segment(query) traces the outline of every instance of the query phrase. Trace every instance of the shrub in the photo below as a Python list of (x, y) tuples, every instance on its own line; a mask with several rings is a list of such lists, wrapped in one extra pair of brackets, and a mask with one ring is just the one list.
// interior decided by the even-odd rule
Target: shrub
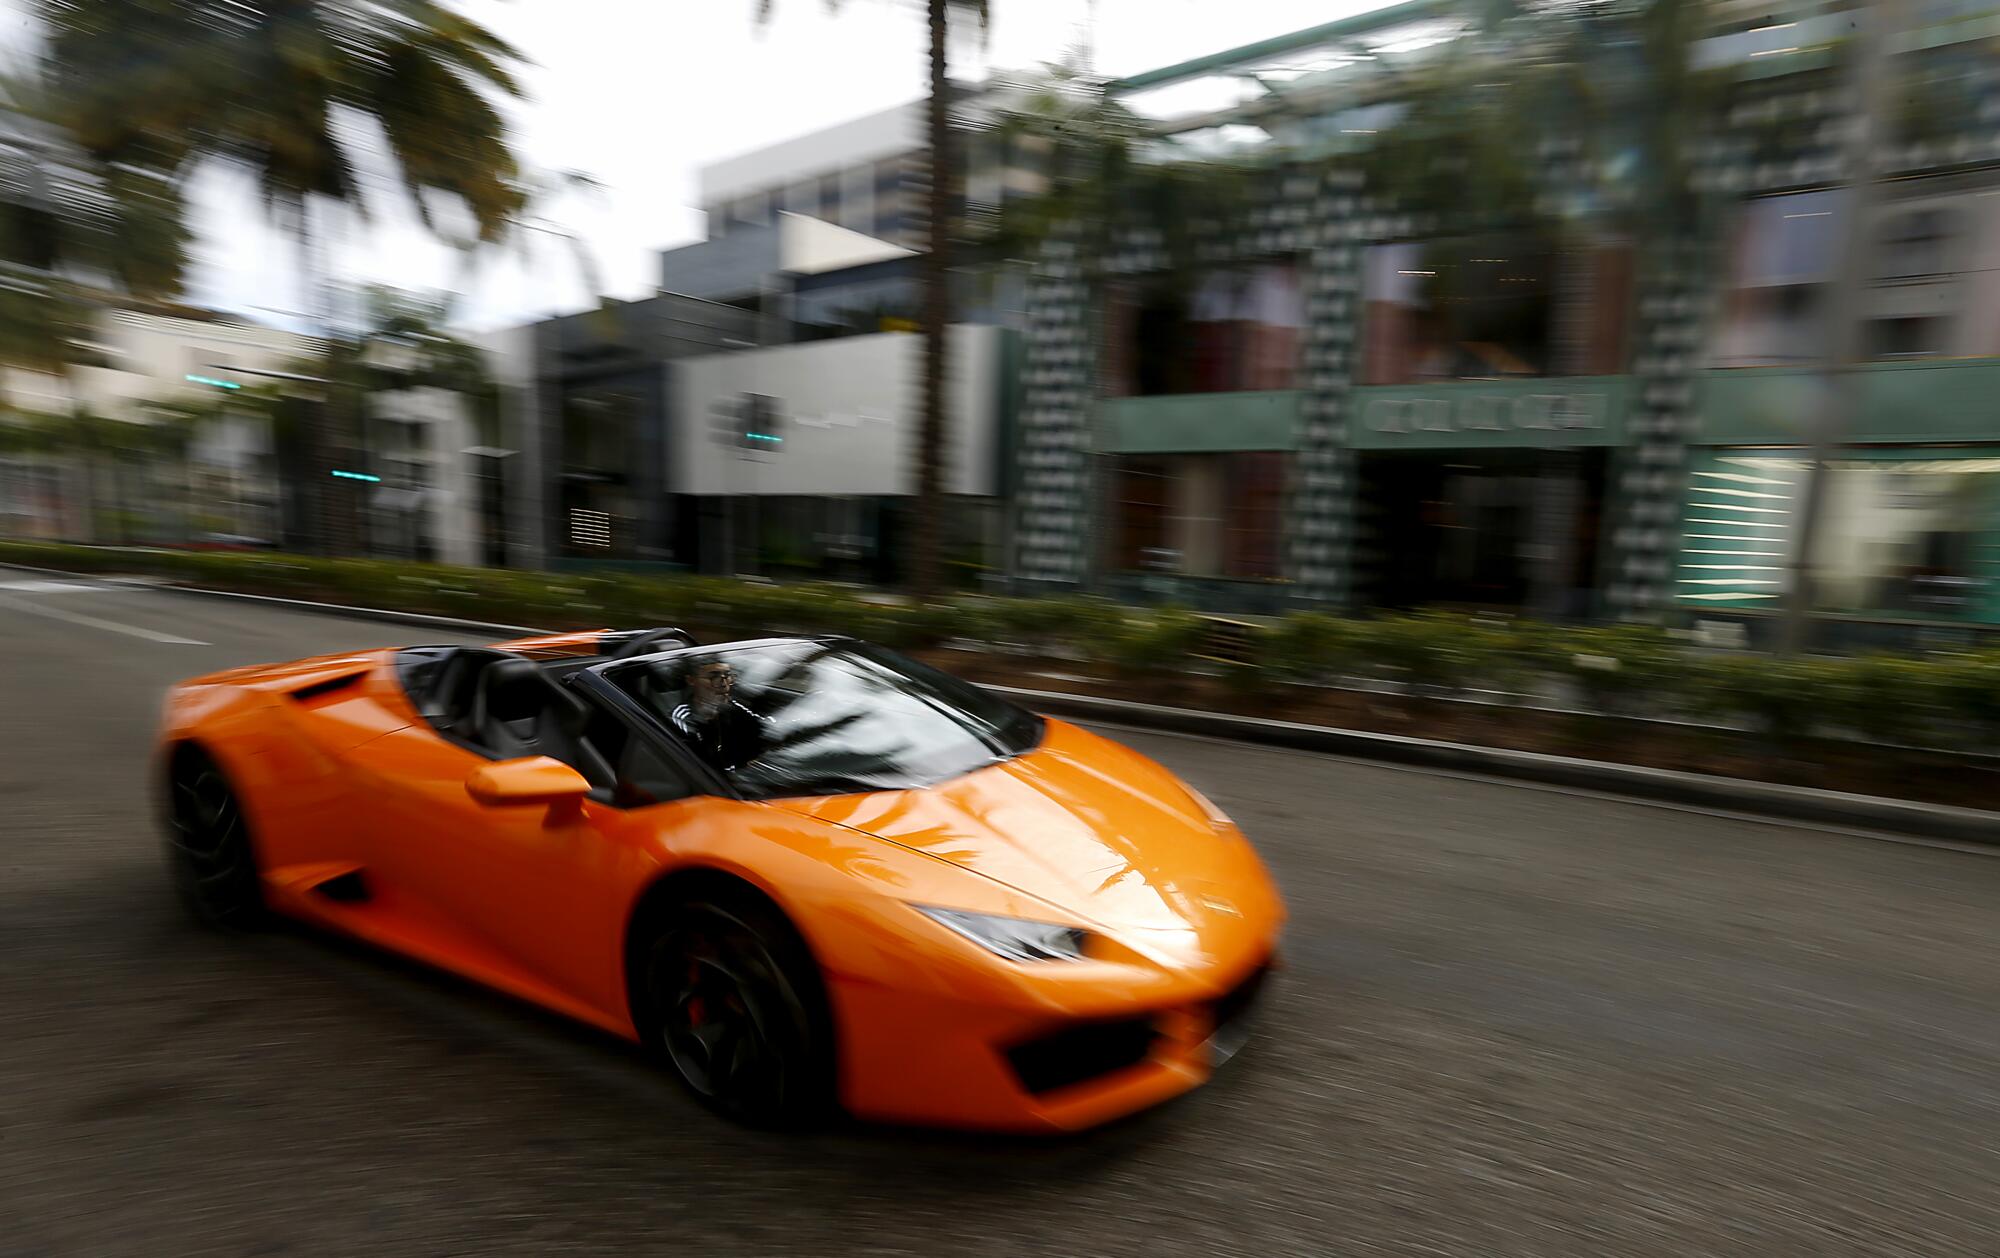
[(1355, 622), (1316, 612), (1300, 612), (1289, 615), (1257, 636), (1257, 647), (1264, 663), (1277, 678), (1297, 682), (1329, 682), (1353, 668), (1359, 636), (1355, 630)]
[(1390, 678), (1406, 682), (1416, 694), (1451, 695), (1485, 685), (1504, 686), (1515, 680), (1521, 666), (1516, 657), (1517, 635), (1511, 628), (1474, 618), (1444, 613), (1421, 613), (1362, 622), (1355, 632), (1357, 656), (1387, 666)]
[(1155, 611), (1135, 611), (1124, 615), (1108, 632), (1094, 638), (1085, 648), (1091, 657), (1107, 663), (1127, 677), (1154, 678), (1184, 671), (1199, 648), (1207, 626), (1201, 617), (1180, 609), (1168, 608)]
[[(1981, 751), (2000, 738), (2000, 649), (1946, 654), (1787, 659), (1691, 650), (1660, 629), (1631, 626), (1568, 628), (1435, 612), (1362, 620), (1301, 611), (1251, 633), (1246, 656), (1223, 665), (1225, 684), (1251, 694), (1275, 681), (1328, 682), (1349, 675), (1398, 679), (1420, 694), (1451, 694), (1488, 686), (1526, 691), (1560, 684), (1594, 710), (1627, 715), (1688, 714), (1784, 740), (1829, 731), (1877, 741), (1952, 747), (1973, 739)], [(973, 595), (921, 603), (817, 583), (776, 584), (707, 577), (522, 572), (360, 559), (0, 542), (0, 561), (86, 573), (144, 574), (216, 588), (401, 609), (553, 629), (676, 625), (707, 639), (782, 633), (847, 633), (903, 648), (925, 647), (953, 637), (1080, 655), (1133, 680), (1170, 682), (1195, 667), (1213, 626), (1185, 609), (1133, 609), (1094, 597), (1002, 598)]]
[(1680, 684), (1688, 653), (1660, 630), (1642, 625), (1549, 630), (1527, 648), (1534, 666), (1548, 676), (1567, 684), (1586, 706), (1595, 711), (1625, 715), (1676, 706)]
[(1719, 723), (1744, 725), (1753, 732), (1787, 741), (1809, 733), (1822, 706), (1827, 671), (1819, 661), (1733, 655), (1689, 660), (1689, 698), (1694, 711)]

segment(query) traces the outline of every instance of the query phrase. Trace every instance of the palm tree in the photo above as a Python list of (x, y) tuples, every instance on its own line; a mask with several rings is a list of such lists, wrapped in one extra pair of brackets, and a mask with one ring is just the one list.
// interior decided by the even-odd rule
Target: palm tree
[[(62, 122), (87, 153), (106, 163), (180, 175), (197, 162), (220, 159), (255, 177), (268, 215), (298, 241), (310, 316), (320, 324), (315, 206), (341, 206), (364, 216), (371, 210), (364, 188), (372, 173), (345, 133), (360, 121), (373, 121), (386, 141), (385, 157), (424, 225), (436, 231), (435, 200), (455, 201), (471, 215), (480, 241), (498, 241), (525, 201), (519, 165), (494, 97), (521, 95), (512, 71), (520, 55), (496, 35), (435, 0), (269, 0), (253, 5), (196, 5), (183, 0), (39, 0), (56, 98), (63, 104)], [(319, 485), (320, 544), (338, 550), (344, 542), (327, 528), (328, 486)], [(330, 417), (312, 426), (321, 458), (331, 443)]]
[[(953, 153), (947, 40), (949, 13), (955, 9), (978, 20), (983, 33), (990, 19), (989, 0), (924, 0), (927, 18), (929, 87), (926, 104), (926, 128), (930, 173), (927, 195), (927, 250), (921, 262), (921, 322), (924, 341), (915, 526), (913, 530), (911, 573), (912, 591), (921, 597), (935, 593), (942, 581), (943, 486), (945, 426), (943, 391), (947, 329), (951, 312), (949, 286), (952, 217), (958, 172)], [(773, 0), (758, 0), (757, 21), (767, 21), (773, 8)]]
[(1237, 158), (1198, 154), (1159, 134), (1154, 125), (1103, 91), (1104, 85), (1074, 58), (1044, 66), (1033, 87), (997, 116), (996, 128), (1013, 145), (1038, 152), (1051, 177), (1043, 194), (1004, 201), (993, 229), (978, 242), (982, 256), (997, 264), (1032, 256), (1042, 244), (1062, 234), (1074, 239), (1087, 266), (1096, 267), (1130, 240), (1156, 241), (1166, 273), (1183, 286), (1201, 266), (1204, 246), (1224, 238), (1253, 205), (1259, 181), (1276, 163), (1268, 156)]
[(0, 363), (58, 373), (66, 371), (91, 335), (96, 308), (115, 295), (145, 299), (170, 297), (178, 293), (187, 259), (188, 234), (178, 187), (149, 168), (115, 163), (78, 145), (63, 126), (65, 111), (52, 77), (37, 66), (0, 75)]
[[(0, 76), (0, 364), (43, 373), (58, 380), (67, 399), (54, 414), (10, 416), (0, 427), (0, 443), (39, 462), (49, 459), (80, 462), (93, 488), (101, 483), (100, 422), (76, 407), (73, 368), (96, 360), (97, 317), (106, 306), (168, 298), (178, 292), (186, 262), (188, 237), (178, 187), (154, 171), (103, 160), (78, 146), (61, 126), (62, 112), (49, 75), (35, 65)], [(93, 494), (91, 536), (99, 535)]]

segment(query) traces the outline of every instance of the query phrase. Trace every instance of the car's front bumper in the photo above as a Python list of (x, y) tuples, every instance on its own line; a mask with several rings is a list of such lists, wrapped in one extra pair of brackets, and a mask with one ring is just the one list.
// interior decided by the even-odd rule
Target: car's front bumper
[(1128, 1115), (1198, 1087), (1234, 1052), (1272, 964), (1271, 954), (1263, 952), (1232, 965), (1181, 977), (1170, 994), (1129, 1004), (1114, 994), (1088, 1008), (1001, 1007), (834, 978), (831, 992), (841, 1035), (842, 1100), (852, 1114), (874, 1120), (1027, 1132), (1077, 1131)]

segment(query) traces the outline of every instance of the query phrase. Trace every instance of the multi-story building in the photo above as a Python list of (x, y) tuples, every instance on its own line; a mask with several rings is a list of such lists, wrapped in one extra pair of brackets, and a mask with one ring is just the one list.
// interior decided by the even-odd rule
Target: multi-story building
[[(911, 250), (923, 246), (929, 177), (924, 101), (891, 108), (702, 166), (696, 177), (710, 241), (775, 224), (783, 213), (803, 215)], [(1040, 151), (1032, 142), (1006, 139), (982, 124), (1009, 95), (1009, 88), (960, 86), (953, 108), (965, 134), (963, 199), (973, 213), (997, 207), (1008, 196), (1037, 194), (1047, 186)]]
[[(661, 253), (658, 296), (541, 324), (533, 329), (538, 440), (530, 443), (543, 552), (557, 564), (666, 564), (699, 571), (890, 580), (897, 576), (914, 474), (922, 195), (927, 190), (919, 105), (839, 125), (710, 166), (700, 173), (709, 238)], [(947, 470), (952, 557), (970, 567), (996, 567), (1003, 549), (1010, 341), (999, 327), (1020, 293), (1003, 282), (961, 283), (955, 304)], [(974, 210), (1041, 186), (1019, 161), (1003, 175), (995, 142), (974, 132), (966, 200)], [(977, 111), (981, 99), (968, 92), (960, 111)]]
[[(1016, 570), (1027, 587), (1168, 588), (1185, 600), (1234, 608), (1480, 606), (1541, 614), (1733, 617), (1762, 634), (1786, 590), (1816, 424), (1827, 408), (1821, 368), (1833, 317), (1862, 319), (1870, 360), (1853, 376), (1855, 426), (1836, 435), (1822, 526), (1811, 547), (1818, 612), (1852, 638), (1907, 624), (2000, 624), (2000, 420), (1978, 403), (2000, 385), (2000, 139), (2000, 57), (1991, 52), (1995, 5), (1909, 2), (1888, 44), (1894, 91), (1872, 166), (1885, 177), (1866, 228), (1866, 280), (1857, 309), (1828, 308), (1850, 197), (1841, 141), (1851, 101), (1847, 4), (1710, 5), (1682, 56), (1722, 86), (1710, 113), (1681, 120), (1695, 136), (1691, 210), (1659, 236), (1660, 215), (1605, 212), (1606, 196), (1643, 206), (1652, 187), (1616, 124), (1589, 147), (1553, 128), (1519, 128), (1535, 212), (1497, 216), (1476, 180), (1426, 204), (1367, 182), (1368, 151), (1405, 120), (1399, 86), (1457, 42), (1510, 38), (1487, 5), (1419, 0), (1108, 84), (1163, 135), (1279, 151), (1266, 199), (1194, 279), (1163, 275), (1143, 240), (1090, 260), (1054, 244), (1030, 280)], [(1630, 73), (1614, 43), (1591, 73)]]

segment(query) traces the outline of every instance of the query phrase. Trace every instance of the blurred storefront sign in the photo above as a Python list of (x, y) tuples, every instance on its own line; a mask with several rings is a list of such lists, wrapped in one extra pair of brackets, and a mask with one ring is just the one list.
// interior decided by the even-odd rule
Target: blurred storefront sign
[(1098, 402), (1096, 449), (1101, 453), (1131, 455), (1293, 450), (1297, 448), (1300, 395), (1296, 390), (1203, 393), (1110, 398)]
[[(1912, 443), (1990, 440), (1995, 431), (1992, 402), (2000, 395), (2000, 358), (1874, 362), (1858, 372), (1861, 392), (1854, 431), (1840, 435), (1845, 441)], [(1703, 379), (1697, 441), (1712, 445), (1803, 442), (1808, 419), (1825, 401), (1825, 385), (1817, 370), (1796, 367), (1711, 369)]]
[[(673, 388), (676, 422), (670, 443), (667, 478), (670, 492), (691, 495), (836, 496), (901, 496), (913, 492), (919, 423), (922, 340), (907, 334), (879, 334), (686, 359), (676, 365)], [(989, 496), (999, 492), (1002, 328), (961, 324), (950, 331), (945, 490), (953, 494)]]
[(1631, 382), (1625, 376), (1505, 381), (1469, 381), (1416, 386), (1375, 386), (1356, 390), (1359, 422), (1351, 431), (1351, 442), (1358, 449), (1446, 449), (1611, 446), (1622, 444)]

